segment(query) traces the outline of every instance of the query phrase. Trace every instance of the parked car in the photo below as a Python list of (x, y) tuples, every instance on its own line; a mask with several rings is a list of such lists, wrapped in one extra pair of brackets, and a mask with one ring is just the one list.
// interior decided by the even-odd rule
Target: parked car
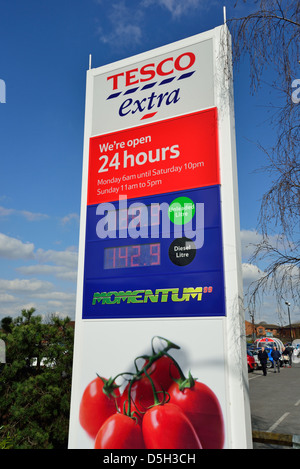
[(251, 351), (247, 350), (247, 356), (248, 372), (253, 372), (256, 368), (257, 370), (257, 363)]
[(261, 364), (259, 359), (258, 358), (258, 353), (257, 349), (250, 349), (249, 352), (252, 353), (254, 359), (256, 364), (256, 369), (257, 369), (261, 368)]

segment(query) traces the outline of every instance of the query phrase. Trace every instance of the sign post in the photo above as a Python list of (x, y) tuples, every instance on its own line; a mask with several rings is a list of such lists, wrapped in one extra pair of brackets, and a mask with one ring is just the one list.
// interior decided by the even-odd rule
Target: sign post
[[(242, 339), (244, 332), (236, 161), (229, 33), (225, 25), (215, 29), (161, 48), (87, 72), (86, 111), (77, 298), (69, 448), (148, 449), (250, 448), (252, 444), (247, 383), (246, 345)], [(153, 413), (163, 414), (165, 441), (151, 427)], [(181, 408), (179, 397), (197, 394), (193, 409)], [(110, 439), (108, 425), (114, 425), (115, 435)], [(135, 427), (122, 432), (124, 422)], [(190, 434), (188, 444), (180, 434)], [(140, 390), (144, 382), (150, 391)], [(169, 364), (163, 370), (163, 363), (168, 360)], [(181, 428), (178, 434), (171, 428)], [(132, 411), (138, 422), (131, 419)]]

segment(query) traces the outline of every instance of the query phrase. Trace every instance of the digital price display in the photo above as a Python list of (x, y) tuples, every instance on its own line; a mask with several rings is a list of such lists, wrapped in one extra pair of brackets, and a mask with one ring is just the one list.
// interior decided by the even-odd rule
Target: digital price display
[(124, 246), (105, 248), (104, 251), (104, 269), (132, 268), (137, 267), (155, 266), (160, 265), (160, 243), (152, 243), (150, 244), (140, 244)]

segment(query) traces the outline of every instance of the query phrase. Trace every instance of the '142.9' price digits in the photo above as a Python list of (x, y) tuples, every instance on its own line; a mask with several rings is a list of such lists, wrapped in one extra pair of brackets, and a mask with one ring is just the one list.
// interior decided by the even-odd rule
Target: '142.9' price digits
[(104, 269), (128, 268), (135, 267), (151, 266), (160, 265), (160, 243), (154, 243), (150, 244), (146, 244), (126, 246), (119, 247), (107, 248), (104, 251)]

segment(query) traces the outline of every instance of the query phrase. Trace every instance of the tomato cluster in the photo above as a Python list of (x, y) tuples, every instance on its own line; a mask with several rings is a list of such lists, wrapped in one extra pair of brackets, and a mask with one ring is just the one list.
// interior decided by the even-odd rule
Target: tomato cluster
[[(208, 386), (194, 379), (190, 373), (186, 378), (177, 362), (169, 353), (170, 349), (179, 347), (166, 339), (160, 338), (166, 342), (166, 346), (157, 353), (153, 346), (153, 337), (152, 342), (152, 356), (136, 357), (135, 362), (136, 373), (122, 373), (113, 378), (108, 379), (98, 376), (86, 387), (81, 400), (79, 418), (80, 424), (94, 441), (94, 449), (222, 449), (224, 445), (224, 421), (221, 407), (215, 394)], [(124, 377), (129, 375), (130, 377), (122, 393), (115, 381), (120, 376)], [(137, 368), (137, 362), (140, 358), (144, 359), (142, 367)]]

